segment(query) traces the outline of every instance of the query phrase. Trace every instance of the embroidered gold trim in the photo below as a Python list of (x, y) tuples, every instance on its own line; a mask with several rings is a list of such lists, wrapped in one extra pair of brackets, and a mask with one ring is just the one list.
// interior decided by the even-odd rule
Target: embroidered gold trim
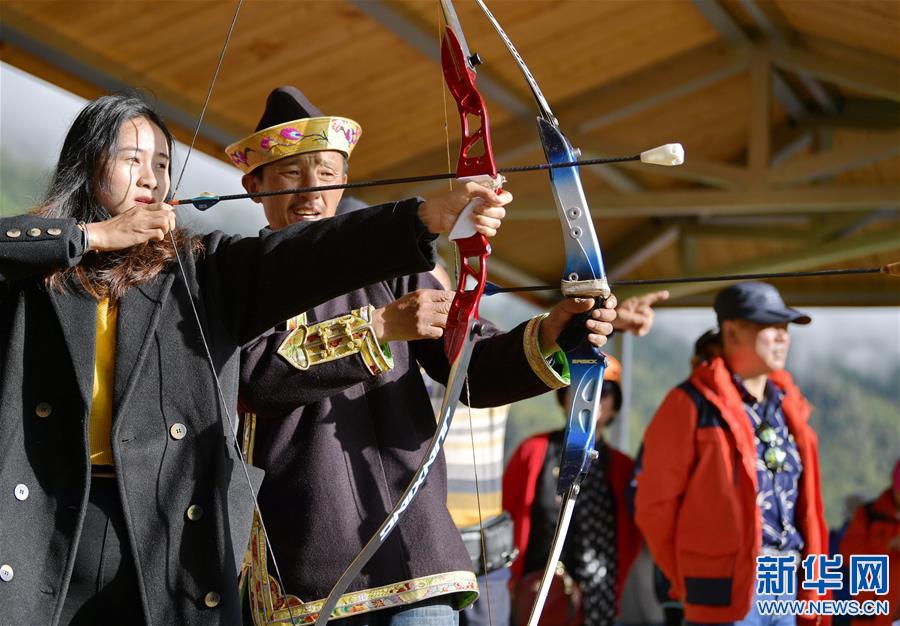
[(255, 437), (256, 417), (256, 413), (243, 413), (242, 451), (245, 458), (245, 462), (252, 465), (253, 463), (253, 451), (255, 444)]
[(558, 389), (566, 386), (570, 383), (567, 378), (562, 376), (549, 366), (541, 351), (539, 343), (539, 331), (541, 322), (550, 314), (545, 313), (531, 319), (526, 326), (523, 338), (523, 345), (526, 358), (532, 370), (545, 385), (552, 389)]
[(333, 116), (322, 116), (294, 120), (262, 129), (228, 146), (226, 152), (233, 164), (246, 174), (260, 166), (293, 155), (326, 150), (334, 150), (342, 152), (349, 158), (361, 135), (362, 129), (358, 123), (348, 118)]
[(305, 324), (305, 315), (301, 321), (299, 317), (289, 320), (288, 325), (291, 332), (278, 349), (278, 353), (297, 369), (306, 370), (315, 365), (347, 357), (359, 353), (370, 372), (375, 375), (389, 371), (394, 366), (389, 351), (379, 346), (371, 322), (373, 307), (369, 305), (352, 311), (348, 314), (309, 326)]
[[(241, 450), (244, 460), (247, 464), (252, 465), (253, 461), (253, 452), (255, 444), (256, 413), (242, 413), (243, 423)], [(238, 587), (243, 595), (243, 590), (248, 581), (251, 568), (251, 546), (253, 539), (251, 530), (251, 536), (241, 565), (239, 579)], [(256, 518), (254, 513), (254, 524)]]
[[(453, 594), (455, 609), (460, 610), (473, 603), (478, 598), (478, 588), (474, 573), (466, 571), (456, 571), (404, 581), (380, 587), (346, 593), (340, 599), (332, 615), (337, 618), (415, 603), (429, 598)], [(253, 622), (257, 626), (284, 626), (291, 623), (293, 617), (293, 624), (313, 624), (317, 619), (325, 599), (304, 602), (295, 596), (283, 593), (278, 582), (268, 576), (266, 542), (255, 514), (251, 542), (251, 567), (249, 579), (250, 606)]]
[(286, 321), (287, 330), (295, 330), (300, 326), (306, 324), (306, 320), (307, 316), (305, 312), (293, 317)]

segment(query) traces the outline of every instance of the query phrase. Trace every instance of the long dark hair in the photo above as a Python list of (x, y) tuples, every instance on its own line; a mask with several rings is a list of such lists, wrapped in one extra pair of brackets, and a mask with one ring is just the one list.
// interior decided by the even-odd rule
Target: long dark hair
[[(65, 138), (55, 170), (43, 202), (36, 211), (41, 216), (53, 218), (74, 218), (80, 222), (99, 222), (110, 218), (109, 212), (97, 201), (97, 192), (109, 182), (105, 175), (108, 165), (118, 151), (118, 135), (121, 125), (129, 120), (142, 117), (156, 125), (164, 135), (171, 155), (173, 138), (168, 128), (152, 106), (135, 94), (124, 93), (100, 97), (87, 104), (78, 114)], [(63, 289), (68, 278), (73, 274), (87, 291), (96, 297), (118, 298), (132, 286), (155, 278), (175, 256), (171, 240), (167, 238), (161, 241), (151, 241), (123, 250), (101, 253), (89, 253), (78, 266), (59, 271), (46, 278), (49, 288)], [(180, 249), (186, 243), (191, 252), (200, 252), (201, 244), (179, 228), (174, 234)]]

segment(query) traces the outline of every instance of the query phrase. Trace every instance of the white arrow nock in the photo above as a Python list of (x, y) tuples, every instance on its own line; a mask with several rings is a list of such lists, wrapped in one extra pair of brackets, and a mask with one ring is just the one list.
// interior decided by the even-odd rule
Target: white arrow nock
[(642, 162), (658, 165), (667, 166), (675, 166), (683, 164), (684, 160), (684, 147), (679, 143), (670, 143), (650, 149), (641, 153), (640, 157)]

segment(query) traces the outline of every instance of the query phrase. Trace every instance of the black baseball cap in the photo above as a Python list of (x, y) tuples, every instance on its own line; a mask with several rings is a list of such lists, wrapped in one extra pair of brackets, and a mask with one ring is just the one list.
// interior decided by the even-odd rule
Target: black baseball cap
[(789, 322), (799, 324), (808, 324), (812, 321), (808, 315), (786, 305), (777, 289), (772, 285), (761, 282), (746, 282), (733, 285), (723, 290), (716, 296), (714, 307), (719, 323), (726, 320), (741, 319), (763, 324), (777, 324)]

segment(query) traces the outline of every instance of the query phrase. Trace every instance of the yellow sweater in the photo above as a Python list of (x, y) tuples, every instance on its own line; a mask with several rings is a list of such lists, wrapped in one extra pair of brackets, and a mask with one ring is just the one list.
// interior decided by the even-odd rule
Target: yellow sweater
[(111, 446), (112, 398), (113, 394), (116, 339), (116, 329), (117, 309), (115, 305), (110, 306), (108, 298), (98, 302), (96, 336), (96, 353), (94, 371), (92, 401), (89, 426), (89, 435), (91, 459), (92, 465), (114, 465)]

